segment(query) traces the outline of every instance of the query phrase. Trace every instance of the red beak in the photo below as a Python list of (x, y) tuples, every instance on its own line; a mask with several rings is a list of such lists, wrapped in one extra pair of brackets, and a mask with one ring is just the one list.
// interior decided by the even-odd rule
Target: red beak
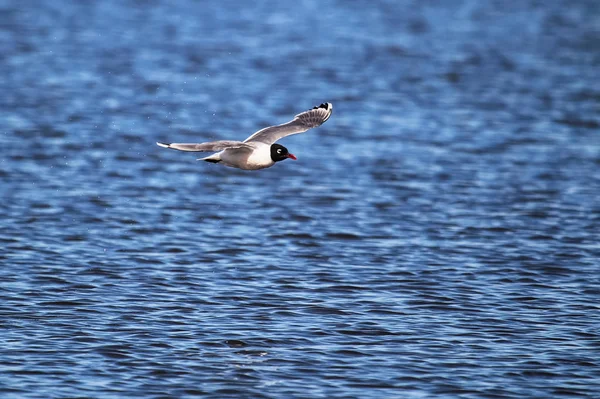
[(290, 153), (286, 156), (289, 158), (294, 159), (292, 160), (297, 160), (296, 156)]

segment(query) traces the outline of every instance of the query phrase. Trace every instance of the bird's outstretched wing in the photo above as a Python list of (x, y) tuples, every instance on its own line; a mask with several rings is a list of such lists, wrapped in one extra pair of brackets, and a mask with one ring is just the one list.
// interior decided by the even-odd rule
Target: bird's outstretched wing
[(294, 119), (284, 124), (267, 127), (258, 131), (246, 139), (243, 143), (260, 142), (270, 145), (282, 138), (287, 136), (304, 132), (308, 130), (319, 126), (329, 119), (332, 113), (332, 103), (324, 103), (309, 110), (296, 115)]
[(221, 151), (227, 149), (240, 149), (245, 148), (250, 150), (254, 148), (252, 145), (243, 142), (237, 141), (221, 140), (223, 141), (217, 141), (202, 143), (163, 143), (157, 142), (158, 146), (182, 151), (195, 152), (216, 152)]

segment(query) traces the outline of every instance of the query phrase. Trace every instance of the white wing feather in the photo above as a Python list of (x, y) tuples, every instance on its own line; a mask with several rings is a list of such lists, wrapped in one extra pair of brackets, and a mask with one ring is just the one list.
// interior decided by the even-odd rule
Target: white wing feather
[(164, 148), (168, 148), (182, 151), (193, 152), (216, 152), (221, 151), (227, 149), (240, 149), (244, 148), (249, 150), (254, 148), (254, 146), (238, 141), (221, 140), (221, 141), (208, 142), (204, 143), (163, 143), (157, 142), (157, 145)]
[(287, 136), (304, 132), (308, 130), (319, 126), (329, 119), (332, 113), (332, 103), (323, 103), (317, 107), (299, 114), (292, 120), (284, 124), (267, 127), (258, 131), (246, 139), (243, 143), (256, 142), (262, 142), (270, 145), (282, 138)]

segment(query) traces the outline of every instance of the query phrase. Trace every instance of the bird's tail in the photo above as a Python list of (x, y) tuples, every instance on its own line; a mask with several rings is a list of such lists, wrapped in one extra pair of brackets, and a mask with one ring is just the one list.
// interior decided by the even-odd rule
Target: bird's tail
[(217, 153), (203, 158), (199, 158), (196, 160), (200, 160), (212, 163), (217, 163), (221, 162), (221, 158), (219, 153)]

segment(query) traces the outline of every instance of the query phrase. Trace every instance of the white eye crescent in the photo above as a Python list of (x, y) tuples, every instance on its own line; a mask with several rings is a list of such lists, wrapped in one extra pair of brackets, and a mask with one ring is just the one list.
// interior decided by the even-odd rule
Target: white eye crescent
[(280, 148), (279, 150), (278, 148), (277, 153), (281, 154), (282, 150)]

